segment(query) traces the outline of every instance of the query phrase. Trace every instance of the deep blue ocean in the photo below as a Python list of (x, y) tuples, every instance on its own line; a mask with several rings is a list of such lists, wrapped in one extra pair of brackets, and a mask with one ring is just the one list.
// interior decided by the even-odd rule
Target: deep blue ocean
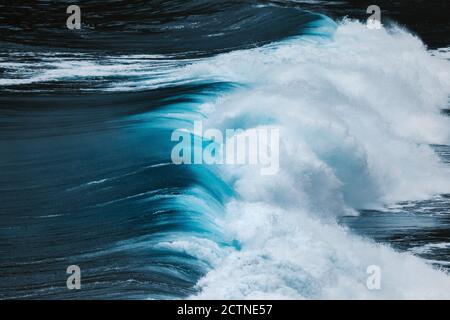
[[(194, 298), (231, 299), (307, 299), (450, 298), (450, 52), (450, 26), (448, 22), (449, 1), (378, 1), (382, 14), (383, 29), (373, 30), (366, 27), (367, 1), (171, 0), (76, 1), (81, 9), (81, 30), (66, 29), (67, 8), (73, 1), (27, 1), (0, 3), (0, 299), (165, 299)], [(211, 128), (248, 129), (274, 125), (281, 130), (280, 171), (274, 176), (261, 176), (256, 168), (213, 165), (176, 165), (171, 161), (172, 131), (182, 128), (190, 129), (198, 119)], [(366, 289), (367, 266), (380, 265), (384, 281), (380, 291)], [(68, 290), (66, 268), (72, 264), (81, 267), (81, 290)]]

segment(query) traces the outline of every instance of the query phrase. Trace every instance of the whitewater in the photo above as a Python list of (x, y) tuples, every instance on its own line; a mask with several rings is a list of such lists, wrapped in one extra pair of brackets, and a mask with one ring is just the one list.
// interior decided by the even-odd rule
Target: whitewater
[[(360, 22), (345, 20), (336, 25), (326, 18), (315, 26), (315, 34), (291, 38), (259, 48), (232, 52), (192, 63), (180, 70), (178, 76), (185, 79), (203, 79), (236, 83), (244, 86), (199, 105), (208, 127), (217, 128), (239, 127), (245, 129), (273, 126), (281, 129), (280, 171), (277, 175), (268, 177), (259, 174), (258, 168), (247, 166), (225, 166), (218, 169), (223, 179), (231, 184), (237, 196), (227, 203), (225, 217), (216, 222), (227, 236), (238, 245), (234, 248), (223, 247), (212, 241), (195, 237), (159, 243), (159, 246), (181, 251), (208, 262), (213, 267), (197, 284), (198, 293), (190, 298), (235, 299), (419, 299), (450, 298), (450, 276), (426, 264), (424, 260), (352, 234), (348, 229), (337, 224), (336, 219), (339, 215), (357, 214), (359, 209), (381, 209), (386, 205), (405, 200), (419, 200), (450, 192), (450, 171), (432, 150), (429, 144), (449, 144), (450, 119), (441, 114), (450, 93), (450, 62), (432, 55), (418, 38), (398, 27), (370, 30)], [(367, 268), (372, 265), (380, 266), (382, 273), (381, 290), (369, 290), (366, 286)]]

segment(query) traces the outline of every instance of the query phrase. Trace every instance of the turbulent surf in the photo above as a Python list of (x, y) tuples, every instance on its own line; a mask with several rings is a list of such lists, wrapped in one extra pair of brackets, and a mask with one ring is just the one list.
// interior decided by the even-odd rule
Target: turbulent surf
[[(417, 35), (395, 22), (376, 30), (368, 29), (364, 21), (334, 16), (325, 1), (117, 1), (107, 6), (97, 1), (82, 2), (83, 27), (78, 33), (64, 28), (66, 4), (55, 5), (43, 0), (1, 7), (0, 94), (0, 298), (279, 299), (450, 298), (449, 255), (450, 119), (445, 113), (450, 93), (450, 66), (445, 49), (431, 50)], [(195, 121), (202, 121), (206, 129), (280, 129), (280, 161), (277, 175), (261, 175), (259, 166), (233, 165), (177, 165), (171, 161), (172, 131), (182, 128), (193, 130)], [(66, 267), (77, 264), (83, 272), (82, 291), (69, 291), (66, 287)], [(380, 290), (367, 290), (368, 266), (379, 266), (383, 281)], [(34, 13), (45, 11), (49, 21)], [(18, 12), (31, 18), (16, 20)], [(373, 231), (380, 224), (387, 227)]]

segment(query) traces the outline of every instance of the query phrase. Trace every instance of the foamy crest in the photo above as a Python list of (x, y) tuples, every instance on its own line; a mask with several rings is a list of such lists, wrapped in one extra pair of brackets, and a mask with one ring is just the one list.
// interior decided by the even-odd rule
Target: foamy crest
[[(450, 90), (450, 62), (432, 56), (418, 38), (402, 30), (370, 30), (361, 23), (347, 21), (338, 26), (333, 40), (298, 38), (262, 48), (225, 54), (191, 65), (182, 71), (186, 76), (204, 78), (208, 77), (245, 84), (245, 88), (226, 96), (217, 102), (208, 122), (211, 127), (248, 129), (264, 125), (278, 126), (281, 130), (280, 170), (276, 176), (264, 177), (253, 167), (226, 167), (223, 172), (233, 184), (239, 196), (228, 205), (224, 224), (228, 235), (240, 243), (240, 248), (227, 255), (198, 284), (199, 298), (443, 298), (450, 298), (450, 277), (428, 266), (420, 259), (354, 236), (334, 222), (336, 215), (354, 213), (356, 209), (377, 207), (402, 200), (422, 199), (438, 193), (450, 193), (450, 173), (428, 145), (434, 143), (449, 144), (450, 120), (439, 113), (445, 107)], [(371, 265), (379, 265), (382, 272), (381, 290), (369, 291), (366, 286), (366, 268)]]

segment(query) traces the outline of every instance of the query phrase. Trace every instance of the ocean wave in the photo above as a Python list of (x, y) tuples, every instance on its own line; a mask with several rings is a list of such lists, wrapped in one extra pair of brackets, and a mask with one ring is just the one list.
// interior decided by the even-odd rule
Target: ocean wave
[(261, 1), (253, 0), (244, 1), (206, 0), (187, 1), (183, 0), (168, 1), (128, 0), (117, 0), (110, 2), (86, 0), (76, 3), (81, 9), (81, 29), (76, 31), (70, 30), (65, 26), (67, 17), (66, 8), (74, 3), (67, 1), (57, 1), (39, 0), (37, 1), (21, 1), (20, 5), (5, 4), (0, 7), (2, 14), (0, 18), (0, 41), (3, 41), (3, 47), (12, 48), (30, 46), (36, 51), (48, 50), (48, 48), (60, 48), (70, 52), (82, 50), (97, 52), (107, 52), (135, 54), (179, 54), (185, 56), (205, 56), (238, 49), (258, 46), (291, 35), (298, 34), (301, 25), (319, 19), (314, 13), (271, 5), (261, 5)]
[[(434, 143), (449, 144), (449, 119), (440, 113), (450, 93), (450, 65), (444, 60), (433, 58), (419, 39), (400, 29), (370, 31), (362, 23), (346, 21), (339, 25), (331, 41), (316, 41), (310, 38), (293, 39), (263, 48), (225, 54), (188, 67), (196, 75), (208, 74), (248, 85), (248, 89), (231, 94), (214, 104), (214, 111), (207, 120), (211, 127), (225, 128), (238, 124), (248, 129), (268, 122), (281, 128), (281, 155), (280, 172), (274, 177), (259, 176), (252, 167), (229, 168), (225, 170), (239, 197), (227, 204), (226, 222), (228, 233), (240, 244), (239, 249), (228, 255), (198, 283), (199, 294), (194, 298), (256, 299), (266, 298), (448, 298), (449, 276), (427, 265), (420, 259), (354, 236), (334, 222), (337, 215), (356, 213), (356, 209), (379, 208), (386, 204), (406, 200), (427, 198), (435, 194), (450, 192), (450, 171), (428, 145)], [(383, 288), (378, 291), (369, 291), (365, 285), (368, 265), (379, 265), (383, 273)]]
[[(146, 8), (147, 1), (118, 2), (100, 16), (86, 16), (86, 30), (68, 38), (57, 22), (52, 29), (29, 27), (38, 21), (14, 21), (14, 12), (6, 11), (2, 18), (10, 31), (2, 34), (2, 41), (8, 45), (0, 57), (2, 92), (1, 142), (9, 152), (1, 161), (4, 211), (16, 213), (11, 219), (20, 226), (35, 213), (49, 224), (29, 228), (20, 243), (10, 230), (7, 239), (16, 246), (14, 263), (4, 262), (0, 265), (9, 275), (26, 270), (5, 284), (16, 298), (31, 295), (24, 287), (26, 271), (38, 270), (53, 280), (51, 289), (38, 278), (31, 296), (73, 297), (50, 274), (69, 263), (83, 263), (94, 282), (84, 284), (84, 296), (119, 297), (134, 287), (132, 297), (165, 298), (326, 298), (449, 298), (450, 276), (432, 268), (421, 259), (355, 235), (337, 223), (339, 215), (357, 215), (359, 209), (377, 209), (401, 201), (419, 200), (450, 192), (450, 171), (429, 144), (449, 145), (450, 132), (449, 119), (440, 112), (447, 107), (450, 90), (450, 62), (433, 56), (418, 38), (399, 28), (370, 30), (362, 23), (347, 20), (337, 23), (322, 15), (265, 4), (256, 6), (235, 2), (158, 2)], [(259, 168), (160, 165), (170, 162), (170, 131), (189, 126), (199, 118), (207, 127), (248, 129), (271, 125), (281, 128), (280, 172), (275, 176), (259, 176)], [(381, 291), (369, 291), (366, 286), (367, 266), (380, 265), (383, 279)], [(138, 21), (109, 23), (105, 20), (132, 11), (140, 13)], [(142, 22), (154, 14), (163, 19), (154, 25)], [(59, 19), (61, 11), (57, 5), (48, 14)], [(29, 31), (16, 38), (11, 31), (16, 28)], [(49, 1), (39, 1), (37, 5), (48, 11)], [(19, 9), (29, 12), (35, 8), (28, 4)], [(85, 8), (100, 6), (100, 2), (89, 2)]]

